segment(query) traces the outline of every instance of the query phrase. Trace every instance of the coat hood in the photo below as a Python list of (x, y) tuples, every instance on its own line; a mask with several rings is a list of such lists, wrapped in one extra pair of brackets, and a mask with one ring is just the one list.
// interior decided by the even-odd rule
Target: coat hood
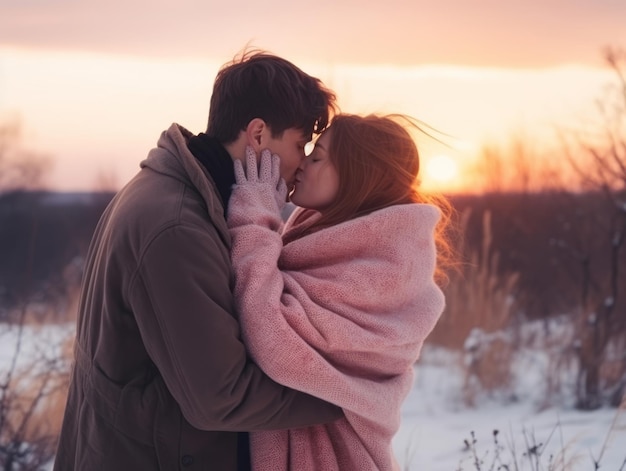
[[(211, 176), (198, 161), (188, 148), (188, 139), (192, 137), (192, 133), (179, 124), (173, 123), (167, 130), (163, 131), (157, 142), (157, 146), (149, 152), (147, 158), (140, 163), (141, 168), (149, 168), (159, 173), (167, 175), (195, 188), (201, 195), (207, 206), (209, 214), (224, 214), (224, 209), (222, 203), (216, 196), (216, 189), (215, 184)], [(221, 230), (228, 231), (221, 218), (213, 218), (216, 223), (221, 222)]]

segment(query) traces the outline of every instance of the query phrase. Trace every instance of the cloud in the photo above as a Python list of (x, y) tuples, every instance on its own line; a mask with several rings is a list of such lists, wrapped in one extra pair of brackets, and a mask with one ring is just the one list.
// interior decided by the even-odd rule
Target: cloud
[(452, 63), (469, 65), (540, 66), (572, 62), (600, 62), (600, 48), (609, 45), (626, 45), (626, 1), (548, 0), (544, 2), (504, 2), (493, 0), (442, 0), (438, 2), (390, 0), (364, 5), (363, 1), (347, 0), (336, 2), (324, 0), (304, 6), (290, 0), (245, 1), (216, 3), (197, 0), (166, 1), (160, 0), (96, 1), (66, 0), (4, 0), (0, 9), (0, 44), (18, 47), (65, 49), (106, 53), (174, 57), (186, 56), (229, 59), (248, 42), (288, 57), (330, 63), (393, 63), (397, 64)]

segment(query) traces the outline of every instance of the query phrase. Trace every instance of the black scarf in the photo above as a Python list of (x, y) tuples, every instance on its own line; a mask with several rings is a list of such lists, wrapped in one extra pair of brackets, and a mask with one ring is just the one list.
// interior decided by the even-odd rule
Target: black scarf
[[(235, 180), (235, 171), (233, 168), (233, 160), (228, 152), (220, 142), (215, 138), (203, 133), (201, 133), (196, 136), (191, 137), (187, 143), (189, 150), (193, 155), (204, 167), (214, 181), (221, 198), (225, 217), (228, 210), (228, 202)], [(237, 471), (250, 471), (251, 467), (250, 462), (250, 446), (249, 437), (246, 432), (240, 432), (237, 436)]]
[(188, 141), (188, 147), (191, 152), (209, 173), (215, 183), (223, 204), (224, 210), (224, 215), (226, 216), (228, 204), (230, 198), (232, 187), (235, 183), (235, 178), (232, 158), (220, 142), (215, 138), (203, 133), (201, 133), (196, 136), (191, 137)]
[[(231, 156), (217, 139), (206, 134), (202, 133), (192, 137), (188, 140), (188, 147), (190, 151), (209, 173), (214, 181), (223, 204), (224, 210), (224, 216), (226, 217), (228, 204), (233, 186), (235, 182), (233, 163)], [(250, 471), (251, 467), (250, 462), (249, 439), (248, 433), (241, 431), (238, 435), (238, 471)]]

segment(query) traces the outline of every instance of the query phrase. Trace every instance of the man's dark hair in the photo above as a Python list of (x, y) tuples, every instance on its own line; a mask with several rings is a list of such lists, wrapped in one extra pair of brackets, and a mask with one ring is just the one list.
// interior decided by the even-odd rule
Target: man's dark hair
[(300, 129), (308, 136), (321, 133), (328, 125), (332, 116), (336, 111), (335, 94), (324, 86), (320, 80), (305, 73), (289, 61), (263, 51), (249, 50), (243, 52), (231, 62), (222, 66), (215, 80), (210, 105), (207, 134), (216, 138), (223, 143), (233, 142), (253, 118), (263, 119), (272, 131), (272, 137), (280, 137), (285, 130), (291, 128)]

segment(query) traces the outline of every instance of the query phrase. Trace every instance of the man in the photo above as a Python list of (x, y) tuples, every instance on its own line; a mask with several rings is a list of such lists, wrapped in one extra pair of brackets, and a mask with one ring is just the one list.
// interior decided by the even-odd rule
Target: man
[(226, 471), (249, 469), (247, 434), (238, 432), (251, 430), (289, 428), (328, 422), (341, 416), (339, 408), (273, 382), (251, 363), (242, 344), (231, 292), (232, 276), (229, 254), (230, 241), (224, 216), (234, 180), (233, 159), (244, 159), (246, 144), (258, 150), (268, 148), (282, 157), (281, 175), (290, 183), (304, 153), (304, 145), (325, 128), (335, 107), (335, 96), (318, 81), (284, 59), (262, 52), (249, 52), (220, 70), (213, 87), (207, 132), (196, 136), (175, 123), (162, 134), (155, 149), (151, 150), (139, 173), (114, 197), (97, 226), (87, 258), (78, 315), (74, 366), (54, 470), (160, 470), (189, 469)]

